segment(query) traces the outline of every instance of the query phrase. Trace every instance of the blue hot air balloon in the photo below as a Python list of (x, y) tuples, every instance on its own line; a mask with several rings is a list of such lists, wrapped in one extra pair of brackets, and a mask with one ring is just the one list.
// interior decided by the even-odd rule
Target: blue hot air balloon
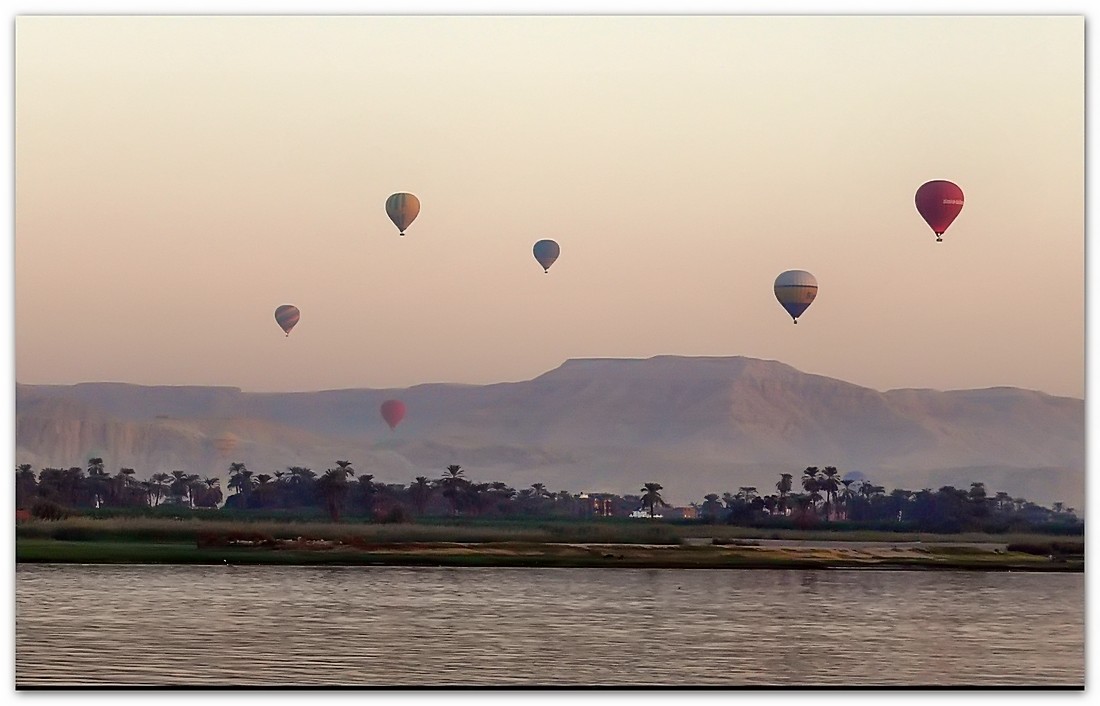
[(533, 248), (534, 257), (547, 273), (549, 268), (556, 260), (560, 253), (560, 247), (554, 240), (544, 239), (536, 242)]

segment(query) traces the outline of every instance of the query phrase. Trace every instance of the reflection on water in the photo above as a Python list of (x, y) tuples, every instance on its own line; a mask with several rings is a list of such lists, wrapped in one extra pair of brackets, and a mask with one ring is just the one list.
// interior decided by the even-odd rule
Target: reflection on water
[(16, 680), (18, 685), (82, 684), (211, 685), (630, 685), (1005, 684), (1083, 685), (1084, 679), (1084, 575), (962, 572), (319, 567), (253, 567), (18, 565), (16, 573)]

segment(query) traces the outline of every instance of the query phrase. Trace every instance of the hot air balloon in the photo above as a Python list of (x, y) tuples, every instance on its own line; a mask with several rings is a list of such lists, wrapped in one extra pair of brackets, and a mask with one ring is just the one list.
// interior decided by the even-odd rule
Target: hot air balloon
[(233, 434), (226, 432), (214, 440), (214, 445), (219, 454), (222, 458), (227, 458), (231, 452), (235, 449), (238, 443), (238, 438)]
[(864, 481), (868, 480), (866, 474), (861, 471), (852, 471), (845, 474), (842, 479), (848, 481), (856, 482), (857, 481)]
[(560, 252), (560, 247), (554, 240), (546, 239), (537, 241), (533, 248), (534, 257), (543, 268), (547, 274), (549, 268), (556, 260), (559, 256)]
[(275, 311), (275, 319), (287, 336), (298, 322), (300, 318), (300, 312), (298, 308), (292, 305), (281, 305)]
[(818, 288), (817, 281), (811, 273), (800, 270), (792, 270), (781, 273), (776, 279), (774, 285), (774, 292), (778, 301), (791, 316), (796, 325), (797, 319), (815, 299)]
[(964, 203), (964, 197), (961, 188), (949, 181), (941, 180), (933, 180), (922, 185), (916, 192), (915, 203), (918, 211), (937, 236), (937, 242), (942, 241), (942, 235), (960, 213)]
[(393, 431), (405, 416), (406, 409), (405, 404), (399, 400), (386, 400), (381, 406), (381, 413), (383, 418)]
[(418, 215), (420, 208), (419, 200), (414, 194), (399, 192), (391, 195), (386, 202), (386, 211), (388, 216), (399, 229), (399, 234), (403, 236), (405, 231)]

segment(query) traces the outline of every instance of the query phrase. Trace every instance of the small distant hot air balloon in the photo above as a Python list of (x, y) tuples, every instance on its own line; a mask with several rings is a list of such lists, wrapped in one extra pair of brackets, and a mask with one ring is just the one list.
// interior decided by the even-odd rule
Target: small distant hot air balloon
[(300, 318), (300, 312), (298, 308), (292, 305), (281, 305), (275, 311), (275, 319), (287, 336), (298, 322)]
[(406, 410), (405, 404), (399, 400), (386, 400), (381, 406), (381, 413), (383, 418), (392, 430), (403, 420)]
[(811, 273), (800, 270), (791, 270), (781, 273), (776, 279), (774, 285), (774, 292), (778, 301), (791, 316), (796, 325), (798, 318), (815, 299), (818, 288), (816, 279)]
[(227, 458), (231, 452), (235, 449), (238, 443), (238, 438), (233, 434), (226, 432), (214, 440), (214, 445), (219, 454), (222, 458)]
[(399, 192), (391, 195), (386, 202), (386, 213), (397, 227), (401, 236), (405, 235), (405, 231), (418, 215), (420, 208), (420, 203), (417, 197), (410, 193)]
[(964, 197), (961, 188), (949, 181), (943, 180), (933, 180), (924, 184), (916, 191), (915, 204), (918, 211), (937, 236), (937, 242), (942, 241), (942, 235), (960, 213), (964, 204)]
[(534, 257), (543, 268), (545, 273), (548, 273), (548, 269), (556, 260), (559, 256), (560, 252), (560, 247), (554, 240), (544, 239), (535, 243), (533, 249)]

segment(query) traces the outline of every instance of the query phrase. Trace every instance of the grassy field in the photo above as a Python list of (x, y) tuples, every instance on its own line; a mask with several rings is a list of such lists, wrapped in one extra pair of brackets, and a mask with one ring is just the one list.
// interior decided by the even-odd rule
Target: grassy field
[[(1083, 539), (1033, 534), (1001, 535), (910, 535), (884, 532), (764, 531), (725, 526), (682, 526), (669, 524), (556, 522), (516, 524), (475, 523), (448, 525), (406, 524), (396, 525), (115, 518), (107, 519), (73, 518), (57, 521), (33, 521), (17, 525), (16, 562), (332, 565), (516, 566), (571, 566), (697, 568), (813, 568), (876, 567), (932, 569), (1083, 571)], [(813, 546), (800, 546), (798, 541), (813, 542)]]
[(557, 521), (461, 521), (450, 524), (405, 523), (392, 524), (196, 519), (129, 518), (117, 517), (102, 519), (73, 517), (54, 521), (33, 520), (16, 525), (16, 537), (22, 539), (54, 539), (70, 541), (138, 541), (197, 542), (201, 535), (249, 534), (276, 539), (294, 539), (300, 537), (323, 540), (361, 540), (374, 543), (457, 542), (477, 543), (494, 542), (659, 544), (677, 545), (693, 539), (742, 540), (773, 539), (795, 541), (884, 542), (1021, 543), (1037, 544), (1055, 541), (1083, 541), (1083, 537), (1063, 537), (1034, 533), (989, 534), (979, 533), (946, 534), (889, 532), (864, 530), (832, 531), (828, 530), (758, 529), (725, 525), (679, 525), (639, 520), (613, 520), (597, 522)]

